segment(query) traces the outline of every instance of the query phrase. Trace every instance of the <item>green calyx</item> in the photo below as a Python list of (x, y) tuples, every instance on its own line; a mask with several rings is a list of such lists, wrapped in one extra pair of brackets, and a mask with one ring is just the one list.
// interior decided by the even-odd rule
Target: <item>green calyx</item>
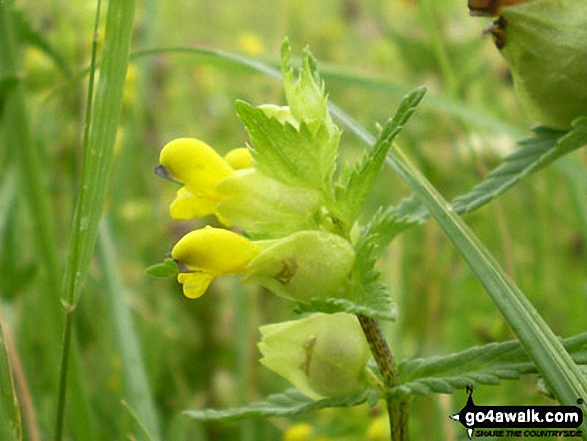
[(338, 297), (343, 297), (355, 256), (353, 248), (349, 242), (337, 235), (323, 231), (300, 231), (284, 238), (258, 243), (264, 250), (248, 264), (245, 280), (259, 284), (281, 297), (292, 300), (307, 301), (313, 298)]
[(568, 0), (537, 0), (503, 8), (502, 13), (503, 20), (504, 44), (502, 53), (511, 68), (516, 89), (531, 115), (543, 124), (554, 129), (569, 129), (573, 120), (587, 114), (587, 5), (584, 1)]
[(316, 399), (345, 396), (359, 391), (366, 387), (366, 365), (371, 356), (368, 344), (357, 319), (354, 315), (345, 313), (328, 314), (318, 313), (299, 320), (261, 326), (262, 341), (258, 344), (263, 357), (260, 361), (266, 367), (290, 381), (299, 391), (311, 398)]

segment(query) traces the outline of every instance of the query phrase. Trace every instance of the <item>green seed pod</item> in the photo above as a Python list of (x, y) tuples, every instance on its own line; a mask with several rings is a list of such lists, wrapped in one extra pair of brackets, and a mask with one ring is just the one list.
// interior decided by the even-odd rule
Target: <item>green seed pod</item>
[(316, 399), (345, 396), (362, 390), (366, 384), (365, 372), (367, 363), (371, 356), (370, 349), (357, 319), (354, 315), (345, 313), (328, 314), (316, 313), (304, 319), (262, 326), (260, 330), (262, 337), (259, 347), (263, 357), (260, 361), (266, 367), (290, 381), (299, 391), (311, 398)]
[(277, 295), (288, 299), (306, 301), (318, 297), (336, 297), (341, 295), (355, 259), (355, 253), (350, 243), (337, 235), (322, 231), (300, 231), (281, 239), (256, 242), (263, 249), (249, 264), (246, 271), (245, 281), (258, 283)]
[(501, 8), (501, 18), (497, 23), (501, 26), (503, 33), (503, 47), (502, 52), (512, 71), (515, 87), (522, 100), (527, 107), (530, 115), (548, 127), (565, 130), (570, 128), (572, 120), (587, 115), (587, 2), (580, 0), (533, 0), (515, 5)]

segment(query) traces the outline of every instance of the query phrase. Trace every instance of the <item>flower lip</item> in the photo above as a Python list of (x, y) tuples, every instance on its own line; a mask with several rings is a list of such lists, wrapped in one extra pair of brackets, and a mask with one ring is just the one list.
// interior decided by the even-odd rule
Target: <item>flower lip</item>
[(207, 226), (202, 229), (192, 231), (181, 238), (172, 250), (172, 257), (175, 261), (179, 269), (178, 280), (183, 286), (184, 294), (190, 298), (200, 297), (207, 289), (214, 278), (224, 276), (236, 274), (243, 274), (246, 270), (248, 264), (260, 251), (259, 246), (234, 232), (227, 230)]

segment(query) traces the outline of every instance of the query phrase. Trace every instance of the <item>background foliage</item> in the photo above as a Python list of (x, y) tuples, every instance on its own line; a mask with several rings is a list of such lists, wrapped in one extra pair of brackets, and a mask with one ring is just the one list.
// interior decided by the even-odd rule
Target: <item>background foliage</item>
[[(175, 189), (159, 181), (153, 173), (161, 146), (175, 137), (194, 136), (225, 152), (244, 143), (248, 136), (236, 116), (234, 101), (239, 98), (254, 104), (285, 102), (280, 83), (221, 56), (166, 50), (149, 55), (138, 51), (149, 48), (199, 48), (237, 53), (277, 65), (282, 38), (288, 35), (296, 54), (308, 44), (320, 63), (330, 99), (368, 128), (392, 115), (406, 92), (424, 83), (430, 90), (398, 141), (447, 200), (468, 191), (517, 146), (514, 141), (529, 136), (531, 124), (515, 97), (505, 64), (490, 40), (479, 37), (485, 20), (469, 18), (464, 0), (341, 1), (167, 2), (137, 1), (131, 55), (106, 204), (108, 223), (101, 227), (98, 252), (90, 267), (75, 323), (76, 345), (72, 366), (78, 386), (69, 398), (65, 434), (82, 439), (147, 439), (138, 418), (154, 437), (168, 440), (280, 439), (290, 419), (255, 420), (228, 424), (195, 423), (180, 413), (189, 408), (237, 406), (283, 389), (285, 384), (257, 364), (258, 325), (294, 317), (291, 306), (252, 286), (243, 287), (232, 279), (216, 281), (206, 297), (188, 302), (176, 281), (147, 278), (143, 269), (161, 260), (181, 235), (201, 224), (172, 223), (166, 209)], [(24, 93), (31, 149), (40, 158), (39, 167), (29, 169), (25, 179), (16, 179), (31, 162), (19, 161), (24, 145), (7, 124), (0, 125), (0, 296), (4, 340), (13, 341), (12, 368), (26, 379), (29, 401), (21, 398), (23, 429), (28, 439), (49, 439), (54, 428), (60, 348), (54, 329), (62, 320), (59, 302), (49, 285), (59, 283), (68, 255), (68, 242), (79, 180), (87, 77), (73, 75), (89, 66), (96, 4), (92, 2), (22, 1), (16, 3), (13, 24), (22, 43), (15, 54), (24, 74)], [(566, 337), (584, 331), (587, 320), (587, 275), (586, 254), (587, 227), (585, 153), (581, 151), (530, 177), (499, 199), (464, 218), (530, 299), (556, 333)], [(511, 333), (472, 272), (433, 221), (398, 236), (379, 267), (398, 304), (398, 321), (386, 328), (395, 355), (401, 360), (455, 352), (483, 343), (511, 339)], [(413, 399), (411, 426), (413, 439), (460, 439), (465, 433), (446, 417), (465, 405), (465, 393), (459, 390), (453, 395), (429, 395)], [(335, 439), (363, 439), (374, 413), (362, 408), (309, 414), (301, 420), (313, 422), (318, 432)], [(477, 388), (476, 402), (486, 404), (530, 404), (551, 402), (537, 392), (536, 376)], [(368, 206), (373, 215), (380, 205), (395, 204), (410, 192), (390, 170), (383, 171)], [(342, 136), (344, 159), (353, 160), (363, 146), (348, 130)], [(44, 191), (41, 209), (32, 205), (26, 179), (40, 179)], [(2, 91), (10, 90), (12, 76), (2, 71)], [(143, 408), (133, 406), (144, 393), (153, 403)], [(101, 50), (105, 19), (101, 21), (97, 50)], [(39, 227), (48, 251), (38, 248)], [(54, 245), (57, 262), (46, 260)]]

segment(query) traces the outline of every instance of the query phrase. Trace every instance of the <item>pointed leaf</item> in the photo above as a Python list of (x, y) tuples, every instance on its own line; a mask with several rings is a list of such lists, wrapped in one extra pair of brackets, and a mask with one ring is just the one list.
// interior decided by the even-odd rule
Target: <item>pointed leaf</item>
[(268, 396), (264, 401), (251, 403), (243, 407), (233, 408), (222, 410), (211, 409), (197, 410), (188, 410), (183, 413), (189, 417), (198, 421), (231, 421), (249, 418), (278, 417), (288, 417), (307, 412), (322, 409), (334, 407), (349, 407), (362, 404), (369, 400), (373, 395), (378, 393), (371, 390), (365, 390), (349, 396), (337, 398), (333, 398), (316, 401), (305, 396), (295, 389), (289, 389), (284, 392)]
[(322, 312), (330, 314), (340, 312), (345, 312), (356, 315), (360, 314), (377, 319), (386, 320), (395, 320), (397, 313), (396, 307), (391, 298), (384, 284), (381, 284), (382, 289), (365, 298), (366, 301), (362, 303), (340, 298), (316, 298), (312, 299), (308, 302), (301, 302), (297, 303), (294, 309), (296, 313)]
[(362, 161), (357, 165), (348, 178), (337, 190), (336, 196), (339, 203), (338, 215), (350, 226), (358, 216), (374, 184), (376, 178), (383, 164), (387, 154), (394, 140), (410, 117), (426, 93), (426, 88), (419, 88), (412, 92), (403, 99), (394, 117), (388, 120), (371, 150), (366, 153)]
[(160, 278), (173, 277), (178, 275), (179, 271), (176, 263), (172, 258), (167, 258), (164, 262), (153, 265), (149, 267), (145, 270), (146, 274), (151, 275), (149, 276)]
[[(399, 395), (415, 394), (426, 395), (430, 393), (451, 393), (453, 389), (461, 389), (469, 385), (473, 386), (477, 383), (492, 385), (498, 384), (502, 380), (518, 379), (523, 375), (538, 373), (536, 367), (530, 360), (519, 341), (498, 342), (475, 347), (456, 353), (444, 356), (437, 356), (400, 362), (398, 368), (404, 383), (392, 392)], [(574, 337), (562, 340), (562, 344), (571, 355), (576, 363), (587, 364), (587, 333), (583, 333)]]
[(396, 171), (428, 208), (441, 228), (451, 240), (481, 282), (506, 321), (517, 336), (530, 357), (553, 390), (558, 400), (565, 405), (574, 405), (578, 397), (587, 396), (587, 381), (572, 359), (535, 308), (524, 294), (499, 265), (490, 253), (473, 232), (448, 204), (440, 194), (410, 162), (400, 150), (394, 149), (390, 158)]
[[(473, 211), (501, 195), (514, 186), (526, 176), (541, 169), (562, 156), (571, 152), (587, 144), (587, 118), (579, 118), (573, 124), (573, 129), (568, 132), (555, 131), (547, 128), (535, 128), (535, 136), (517, 143), (524, 148), (510, 155), (481, 182), (474, 187), (471, 191), (454, 199), (452, 205), (454, 211), (460, 214)], [(409, 227), (423, 223), (430, 216), (427, 208), (415, 197), (411, 196), (401, 201), (398, 205), (378, 212), (364, 228), (364, 234), (373, 236), (377, 247), (383, 248), (389, 244), (398, 234)]]
[(303, 121), (298, 129), (288, 122), (282, 123), (275, 118), (270, 117), (260, 108), (255, 108), (239, 100), (236, 105), (239, 116), (245, 125), (249, 134), (257, 167), (265, 174), (288, 185), (317, 189), (323, 189), (332, 175), (334, 168), (334, 159), (338, 145), (340, 133), (334, 126), (329, 127), (325, 124), (320, 124), (316, 130), (311, 130)]

